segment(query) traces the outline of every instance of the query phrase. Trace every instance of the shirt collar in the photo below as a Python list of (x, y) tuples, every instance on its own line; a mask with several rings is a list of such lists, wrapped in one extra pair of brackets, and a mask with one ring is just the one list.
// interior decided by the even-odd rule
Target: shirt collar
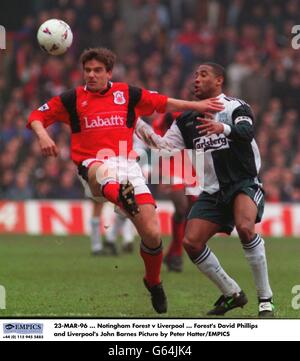
[[(111, 81), (109, 81), (107, 87), (103, 90), (98, 93), (102, 95), (103, 95), (110, 90), (113, 84)], [(84, 91), (90, 91), (87, 89), (87, 85), (84, 86)]]

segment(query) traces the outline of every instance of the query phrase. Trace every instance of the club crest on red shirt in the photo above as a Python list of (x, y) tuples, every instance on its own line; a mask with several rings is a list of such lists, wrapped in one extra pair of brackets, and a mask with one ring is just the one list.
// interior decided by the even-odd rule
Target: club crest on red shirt
[(125, 104), (126, 102), (126, 98), (125, 100), (124, 93), (121, 91), (117, 91), (113, 93), (114, 97), (114, 103), (117, 104)]
[(37, 109), (42, 112), (46, 111), (50, 109), (47, 103), (44, 104), (40, 107)]

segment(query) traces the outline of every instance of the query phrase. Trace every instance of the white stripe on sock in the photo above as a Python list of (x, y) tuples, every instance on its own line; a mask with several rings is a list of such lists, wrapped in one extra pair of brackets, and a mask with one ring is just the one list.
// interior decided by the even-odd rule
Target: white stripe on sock
[[(266, 257), (264, 243), (264, 241), (258, 234), (250, 245), (252, 244), (252, 247), (244, 247), (245, 256), (249, 263), (252, 270), (257, 291), (257, 294), (259, 298), (267, 299), (272, 297), (272, 291), (269, 283), (268, 274), (267, 262)], [(258, 242), (257, 244), (253, 244), (258, 235)]]
[(205, 248), (199, 256), (195, 259), (192, 261), (196, 264), (198, 264), (202, 262), (206, 259), (210, 252), (210, 250), (206, 245)]

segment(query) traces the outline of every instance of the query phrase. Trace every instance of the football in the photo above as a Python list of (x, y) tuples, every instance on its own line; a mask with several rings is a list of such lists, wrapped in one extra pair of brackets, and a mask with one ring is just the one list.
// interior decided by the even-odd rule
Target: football
[(54, 55), (60, 55), (66, 52), (71, 45), (72, 45), (73, 37), (72, 31), (69, 25), (65, 22), (61, 20), (57, 19), (49, 19), (42, 24), (39, 28), (37, 34), (37, 39), (39, 44), (41, 48), (49, 54)]

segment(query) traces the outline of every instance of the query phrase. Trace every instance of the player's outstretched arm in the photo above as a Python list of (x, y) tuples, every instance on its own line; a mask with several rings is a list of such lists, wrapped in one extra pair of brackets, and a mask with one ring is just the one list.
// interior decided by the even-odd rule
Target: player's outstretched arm
[(165, 142), (163, 138), (154, 132), (153, 128), (145, 122), (140, 118), (138, 118), (135, 130), (136, 135), (149, 147), (164, 150), (171, 150), (170, 145), (166, 142)]
[(166, 151), (171, 152), (176, 152), (186, 148), (185, 144), (180, 131), (176, 124), (174, 122), (168, 130), (164, 136), (162, 137), (155, 133), (152, 127), (146, 123), (140, 118), (139, 118), (136, 125), (135, 131), (138, 137), (144, 141), (144, 143), (148, 145), (148, 147)]
[(44, 127), (41, 121), (37, 120), (35, 120), (30, 123), (31, 128), (37, 136), (42, 153), (45, 156), (55, 156), (55, 158), (58, 154), (57, 146), (48, 133)]
[(223, 104), (219, 100), (218, 98), (211, 98), (199, 101), (186, 101), (172, 98), (168, 98), (166, 112), (182, 111), (193, 110), (191, 111), (196, 111), (201, 113), (208, 112), (215, 113), (223, 110), (224, 108)]

